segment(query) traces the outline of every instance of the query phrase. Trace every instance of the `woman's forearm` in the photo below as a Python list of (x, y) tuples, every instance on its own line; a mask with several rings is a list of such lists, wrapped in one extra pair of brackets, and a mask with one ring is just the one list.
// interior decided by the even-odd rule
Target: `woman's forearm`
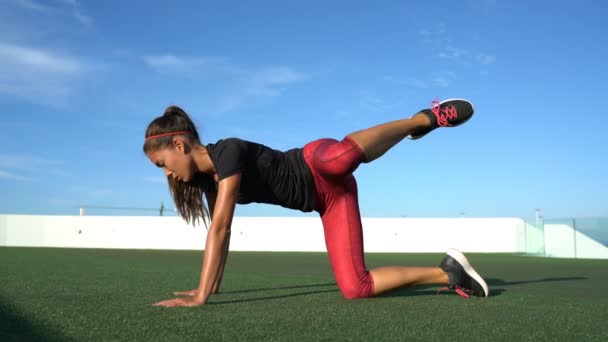
[(229, 251), (230, 239), (230, 232), (229, 230), (224, 246), (220, 267), (220, 269), (211, 293), (214, 294), (219, 292), (220, 287), (223, 276), (226, 263)]
[(205, 250), (203, 259), (202, 268), (197, 296), (200, 301), (206, 302), (211, 293), (220, 273), (224, 253), (225, 247), (230, 235), (229, 229), (230, 228), (212, 224), (207, 235)]

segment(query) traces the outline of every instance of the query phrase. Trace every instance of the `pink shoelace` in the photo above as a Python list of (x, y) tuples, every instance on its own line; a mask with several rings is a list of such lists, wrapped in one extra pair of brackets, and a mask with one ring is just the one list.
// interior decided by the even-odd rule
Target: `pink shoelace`
[(441, 291), (454, 289), (456, 293), (460, 295), (461, 297), (466, 298), (468, 299), (472, 293), (472, 290), (463, 288), (459, 286), (456, 286), (452, 287), (446, 287), (440, 288), (437, 292), (437, 296)]
[(432, 101), (431, 108), (432, 113), (436, 116), (438, 126), (442, 127), (451, 126), (449, 120), (457, 118), (457, 111), (455, 106), (449, 106), (441, 107), (440, 100), (436, 99)]

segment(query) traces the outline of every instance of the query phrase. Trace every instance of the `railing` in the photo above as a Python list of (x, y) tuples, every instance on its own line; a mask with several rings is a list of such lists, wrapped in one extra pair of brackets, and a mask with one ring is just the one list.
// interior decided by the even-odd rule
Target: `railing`
[(79, 208), (79, 216), (92, 215), (108, 216), (111, 215), (121, 216), (125, 215), (142, 216), (157, 216), (176, 215), (176, 209), (165, 207), (163, 203), (161, 203), (160, 207), (156, 208), (129, 207), (115, 206), (91, 205), (80, 205), (74, 208)]
[(547, 219), (540, 217), (534, 219), (525, 221), (523, 232), (523, 244), (525, 252), (528, 255), (553, 257), (551, 256), (578, 258), (589, 254), (591, 250), (602, 250), (602, 246), (606, 247), (608, 244), (608, 217), (591, 217), (557, 218)]

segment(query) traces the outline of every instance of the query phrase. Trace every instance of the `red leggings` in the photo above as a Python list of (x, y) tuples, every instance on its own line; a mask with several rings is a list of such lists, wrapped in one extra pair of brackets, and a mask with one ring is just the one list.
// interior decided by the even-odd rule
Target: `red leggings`
[(362, 226), (358, 203), (358, 197), (356, 181), (352, 173), (365, 159), (363, 152), (357, 144), (347, 136), (344, 140), (322, 139), (306, 144), (303, 150), (304, 158), (314, 177), (317, 195), (317, 210), (321, 215), (324, 231), (326, 246), (337, 284), (344, 296), (348, 299), (370, 297), (374, 292), (373, 278), (366, 269), (364, 261)]

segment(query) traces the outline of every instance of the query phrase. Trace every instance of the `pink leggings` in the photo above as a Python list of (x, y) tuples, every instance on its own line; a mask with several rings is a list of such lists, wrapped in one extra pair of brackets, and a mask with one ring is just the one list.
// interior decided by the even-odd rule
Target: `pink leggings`
[(374, 290), (373, 278), (366, 269), (364, 259), (362, 226), (358, 203), (358, 197), (356, 180), (352, 174), (359, 164), (365, 160), (363, 152), (357, 144), (347, 136), (341, 142), (333, 139), (321, 139), (305, 145), (303, 152), (305, 161), (311, 170), (314, 178), (317, 194), (317, 210), (321, 215), (324, 231), (326, 246), (337, 284), (346, 299), (369, 297), (373, 296)]

